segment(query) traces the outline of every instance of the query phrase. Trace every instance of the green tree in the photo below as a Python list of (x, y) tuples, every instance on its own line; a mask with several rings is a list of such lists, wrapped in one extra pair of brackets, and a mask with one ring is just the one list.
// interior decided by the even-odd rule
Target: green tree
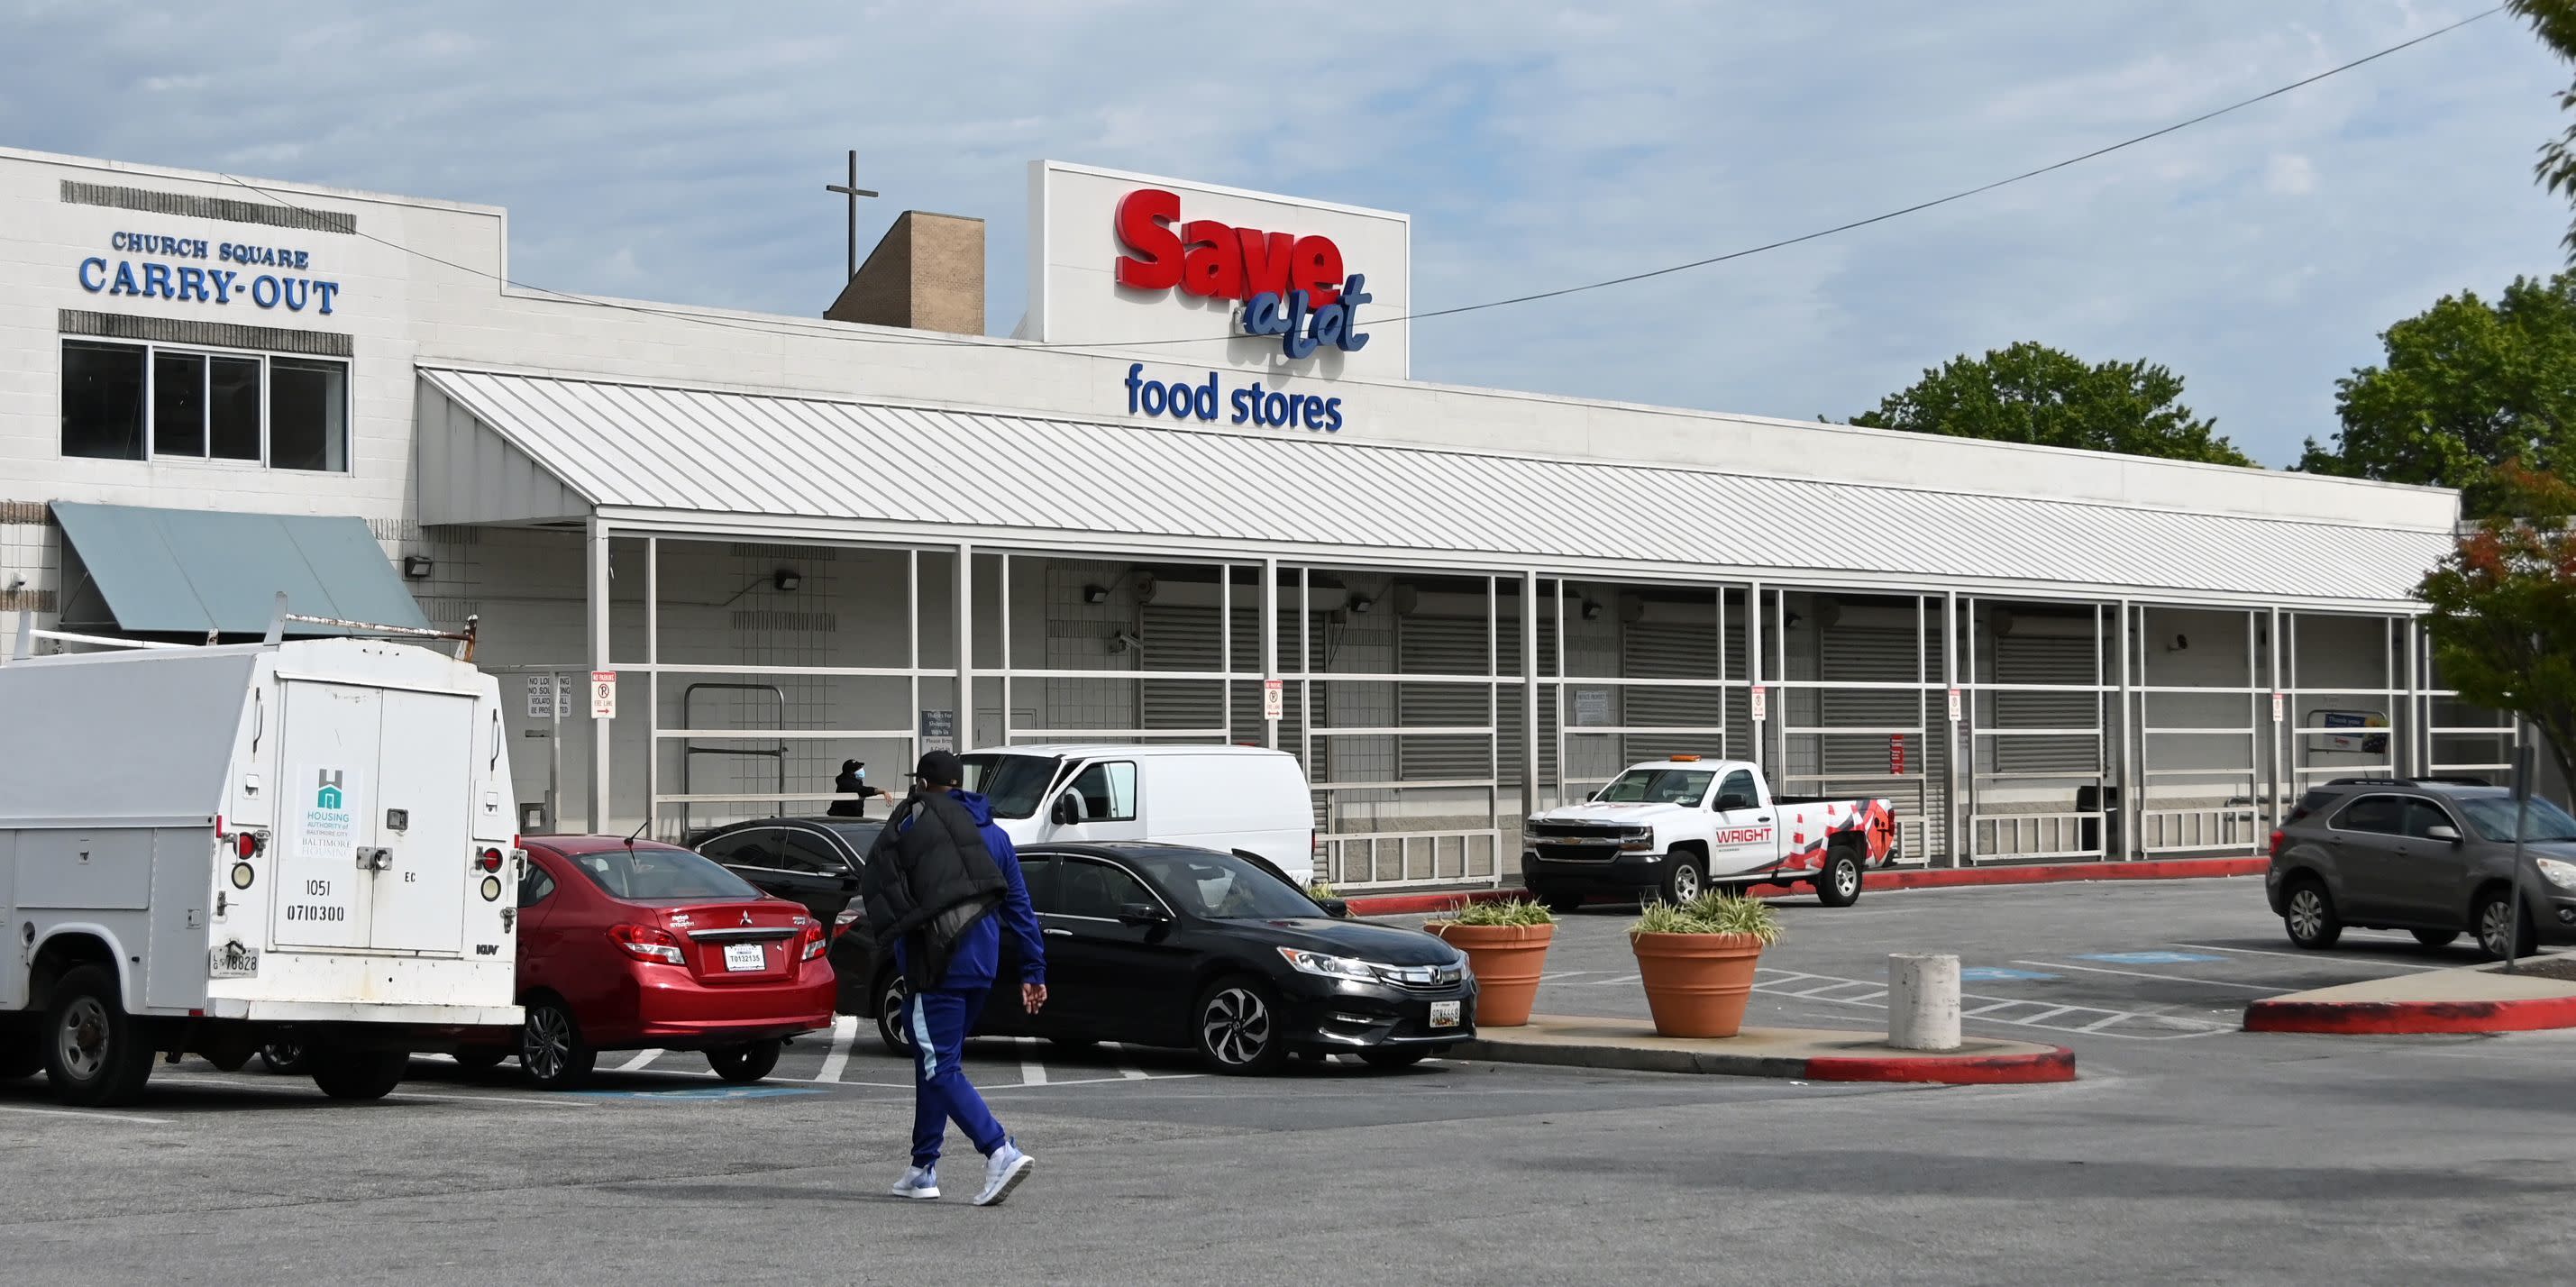
[[(2506, 7), (2513, 15), (2527, 20), (2542, 41), (2563, 58), (2576, 62), (2576, 0), (2508, 0)], [(2547, 190), (2576, 199), (2576, 125), (2572, 125), (2562, 134), (2541, 147), (2535, 175)], [(2562, 111), (2576, 110), (2576, 86), (2572, 86), (2558, 98)], [(2576, 226), (2572, 226), (2564, 241), (2572, 258), (2576, 258)]]
[(2088, 364), (2058, 349), (2023, 341), (1976, 359), (1963, 355), (1925, 373), (1913, 386), (1884, 398), (1877, 409), (1852, 418), (1849, 423), (1863, 426), (2246, 466), (2254, 463), (2213, 430), (2213, 423), (2179, 404), (2184, 382), (2165, 367), (2142, 362)]
[(2470, 292), (2443, 298), (2427, 311), (2384, 332), (2385, 364), (2357, 369), (2336, 385), (2341, 430), (2331, 451), (2310, 439), (2297, 468), (2309, 472), (2460, 488), (2471, 517), (2496, 513), (2501, 495), (2492, 477), (2503, 461), (2521, 459), (2540, 469), (2576, 478), (2576, 272), (2546, 280), (2517, 279), (2493, 305)]
[(2576, 614), (2576, 532), (2567, 523), (2576, 512), (2576, 487), (2549, 473), (2525, 468), (2516, 460), (2491, 471), (2498, 505), (2518, 517), (2491, 517), (2481, 522), (2421, 583), (2416, 593), (2429, 607), (2426, 624), (2440, 675), (2469, 702), (2522, 715), (2541, 730), (2566, 782), (2576, 778)]

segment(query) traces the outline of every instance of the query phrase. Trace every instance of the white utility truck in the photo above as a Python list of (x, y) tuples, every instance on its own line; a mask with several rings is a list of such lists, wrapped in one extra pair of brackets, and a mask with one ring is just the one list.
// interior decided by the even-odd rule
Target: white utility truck
[(1686, 901), (1710, 886), (1811, 883), (1826, 906), (1848, 906), (1861, 895), (1864, 870), (1888, 866), (1899, 854), (1893, 802), (1883, 798), (1775, 797), (1754, 763), (1679, 755), (1631, 766), (1585, 802), (1535, 814), (1525, 822), (1523, 868), (1525, 886), (1553, 909), (1570, 910), (1594, 893)]
[[(301, 1045), (316, 1083), (334, 1098), (379, 1099), (401, 1080), (410, 1051), (448, 1048), (457, 1028), (515, 1025), (517, 846), (498, 685), (471, 664), (472, 627), (458, 636), (331, 622), (352, 636), (282, 642), (282, 609), (265, 643), (195, 647), (127, 644), (117, 650), (30, 657), (30, 636), (117, 642), (22, 629), (17, 657), (0, 666), (0, 723), (12, 733), (0, 783), (0, 1079), (46, 1073), (58, 1100), (94, 1107), (138, 1096), (158, 1054), (198, 1053), (229, 1071), (270, 1041)], [(462, 639), (456, 656), (380, 637), (390, 633)]]

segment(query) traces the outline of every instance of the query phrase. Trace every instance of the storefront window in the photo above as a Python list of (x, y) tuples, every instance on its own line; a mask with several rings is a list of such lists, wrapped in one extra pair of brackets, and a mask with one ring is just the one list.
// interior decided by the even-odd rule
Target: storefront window
[(310, 359), (215, 353), (141, 345), (65, 340), (63, 348), (62, 447), (65, 456), (131, 460), (216, 460), (268, 465), (284, 469), (343, 472), (348, 469), (347, 364)]
[(103, 459), (140, 460), (145, 457), (144, 406), (146, 351), (142, 347), (67, 341), (64, 346), (61, 416), (62, 450), (66, 456)]

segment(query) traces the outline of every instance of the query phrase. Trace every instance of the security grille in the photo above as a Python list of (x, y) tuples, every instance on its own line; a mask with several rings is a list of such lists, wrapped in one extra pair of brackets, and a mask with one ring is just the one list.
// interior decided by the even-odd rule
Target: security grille
[[(2094, 729), (2094, 734), (2078, 736), (2008, 736), (1993, 738), (1991, 770), (1996, 773), (2088, 777), (2102, 773), (2101, 698), (2098, 692), (2006, 692), (1992, 694), (1992, 729)], [(2059, 684), (2095, 687), (2098, 683), (2094, 641), (2089, 637), (2001, 637), (1993, 640), (1993, 682), (2000, 684)]]

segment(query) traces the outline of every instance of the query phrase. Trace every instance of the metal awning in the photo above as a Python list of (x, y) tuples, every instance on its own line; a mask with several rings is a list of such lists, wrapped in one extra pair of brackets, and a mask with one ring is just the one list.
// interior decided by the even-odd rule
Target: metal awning
[(527, 523), (599, 517), (623, 526), (893, 541), (1036, 540), (1060, 548), (1542, 570), (1548, 574), (1701, 578), (2095, 596), (2410, 612), (2412, 588), (2451, 542), (2447, 531), (2149, 508), (2032, 496), (1970, 494), (1644, 463), (1540, 457), (1133, 423), (1108, 423), (423, 366), (419, 413), (422, 522)]
[[(66, 537), (63, 625), (69, 629), (115, 629), (137, 634), (256, 635), (266, 631), (275, 613), (275, 595), (283, 591), (293, 613), (426, 629), (428, 624), (364, 522), (356, 517), (279, 515), (57, 502), (51, 508)], [(323, 628), (289, 627), (293, 634), (337, 633)]]

